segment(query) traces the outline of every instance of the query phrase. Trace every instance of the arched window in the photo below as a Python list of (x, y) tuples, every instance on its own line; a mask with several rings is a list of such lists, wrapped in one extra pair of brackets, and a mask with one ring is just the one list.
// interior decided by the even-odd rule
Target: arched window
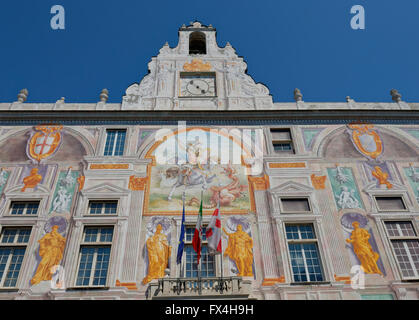
[(189, 39), (189, 54), (206, 54), (206, 38), (204, 33), (196, 31), (191, 33)]

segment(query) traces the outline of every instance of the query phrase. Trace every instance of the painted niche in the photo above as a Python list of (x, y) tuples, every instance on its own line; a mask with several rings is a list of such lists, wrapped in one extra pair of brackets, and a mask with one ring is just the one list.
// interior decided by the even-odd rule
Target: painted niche
[(245, 217), (230, 217), (227, 221), (226, 225), (223, 229), (223, 234), (228, 238), (227, 245), (223, 244), (224, 248), (223, 253), (224, 257), (228, 257), (229, 266), (229, 270), (233, 275), (247, 277), (255, 275), (254, 271), (253, 254), (253, 241), (251, 231), (251, 225)]
[[(66, 235), (68, 223), (64, 217), (57, 216), (49, 218), (44, 227), (44, 235), (38, 240), (39, 246), (35, 254), (37, 263), (35, 270), (31, 278), (30, 283), (33, 286), (44, 287), (48, 290), (52, 287), (58, 286), (59, 288), (64, 289), (63, 269), (60, 265), (63, 255), (66, 243)], [(55, 281), (53, 285), (49, 282), (52, 280)], [(46, 283), (43, 281), (49, 281)]]
[(155, 279), (163, 278), (170, 268), (170, 259), (172, 248), (170, 244), (171, 242), (171, 223), (170, 219), (163, 217), (153, 217), (146, 227), (146, 237), (143, 255), (146, 268), (145, 269), (145, 275), (142, 281), (144, 285)]
[(344, 238), (346, 243), (346, 247), (349, 251), (352, 266), (360, 265), (365, 274), (373, 274), (386, 275), (372, 230), (369, 224), (368, 218), (358, 213), (352, 213), (345, 213), (341, 219), (341, 225), (344, 232)]

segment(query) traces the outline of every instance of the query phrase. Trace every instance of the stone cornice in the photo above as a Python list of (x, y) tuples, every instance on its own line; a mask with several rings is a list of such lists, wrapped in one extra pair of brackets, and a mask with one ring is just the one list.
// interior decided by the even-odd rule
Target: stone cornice
[(190, 125), (204, 124), (209, 125), (242, 125), (311, 124), (341, 124), (360, 121), (379, 124), (419, 124), (419, 110), (294, 110), (275, 110), (231, 111), (79, 111), (32, 111), (20, 110), (18, 111), (0, 111), (0, 125), (30, 125), (40, 123), (58, 123), (69, 125), (94, 124), (109, 124), (146, 125), (177, 125), (177, 121), (186, 121)]

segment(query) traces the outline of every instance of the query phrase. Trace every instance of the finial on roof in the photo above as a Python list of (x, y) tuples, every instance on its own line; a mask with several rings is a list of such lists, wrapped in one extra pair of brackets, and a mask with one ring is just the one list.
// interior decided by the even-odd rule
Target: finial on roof
[(401, 101), (401, 97), (402, 97), (400, 93), (396, 89), (392, 89), (390, 92), (391, 97), (392, 95), (392, 100), (395, 102), (399, 102)]
[(108, 89), (104, 88), (101, 92), (100, 97), (100, 101), (106, 103), (108, 99), (108, 95), (109, 93)]
[(21, 90), (20, 91), (17, 97), (19, 102), (22, 103), (24, 103), (27, 99), (28, 95), (28, 91), (26, 88)]
[(191, 25), (195, 28), (201, 28), (202, 26), (202, 25), (199, 21), (195, 20), (194, 22), (191, 22)]
[(65, 102), (65, 97), (61, 97), (60, 99), (55, 102), (58, 104), (64, 104)]
[(297, 87), (294, 91), (294, 97), (295, 101), (302, 101), (303, 96), (301, 92)]

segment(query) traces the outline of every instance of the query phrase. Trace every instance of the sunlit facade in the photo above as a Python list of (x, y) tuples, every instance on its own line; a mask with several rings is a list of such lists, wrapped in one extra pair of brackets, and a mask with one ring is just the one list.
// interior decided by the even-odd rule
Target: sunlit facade
[[(215, 28), (195, 22), (179, 29), (179, 44), (174, 48), (164, 45), (148, 64), (149, 75), (128, 87), (120, 103), (108, 103), (108, 91), (104, 88), (96, 104), (67, 103), (63, 98), (52, 104), (27, 102), (29, 90), (20, 91), (17, 102), (0, 104), (0, 299), (279, 299), (300, 300), (323, 299), (419, 299), (419, 104), (404, 102), (396, 90), (391, 91), (392, 103), (359, 103), (348, 97), (346, 102), (330, 103), (304, 102), (302, 93), (295, 89), (295, 102), (274, 102), (267, 87), (246, 74), (247, 65), (228, 42), (225, 47), (218, 47)], [(222, 254), (211, 255), (205, 229), (219, 206)], [(192, 243), (202, 199), (204, 232), (200, 267), (196, 263), (197, 256)], [(176, 262), (184, 209), (185, 213), (185, 239), (181, 263)]]

